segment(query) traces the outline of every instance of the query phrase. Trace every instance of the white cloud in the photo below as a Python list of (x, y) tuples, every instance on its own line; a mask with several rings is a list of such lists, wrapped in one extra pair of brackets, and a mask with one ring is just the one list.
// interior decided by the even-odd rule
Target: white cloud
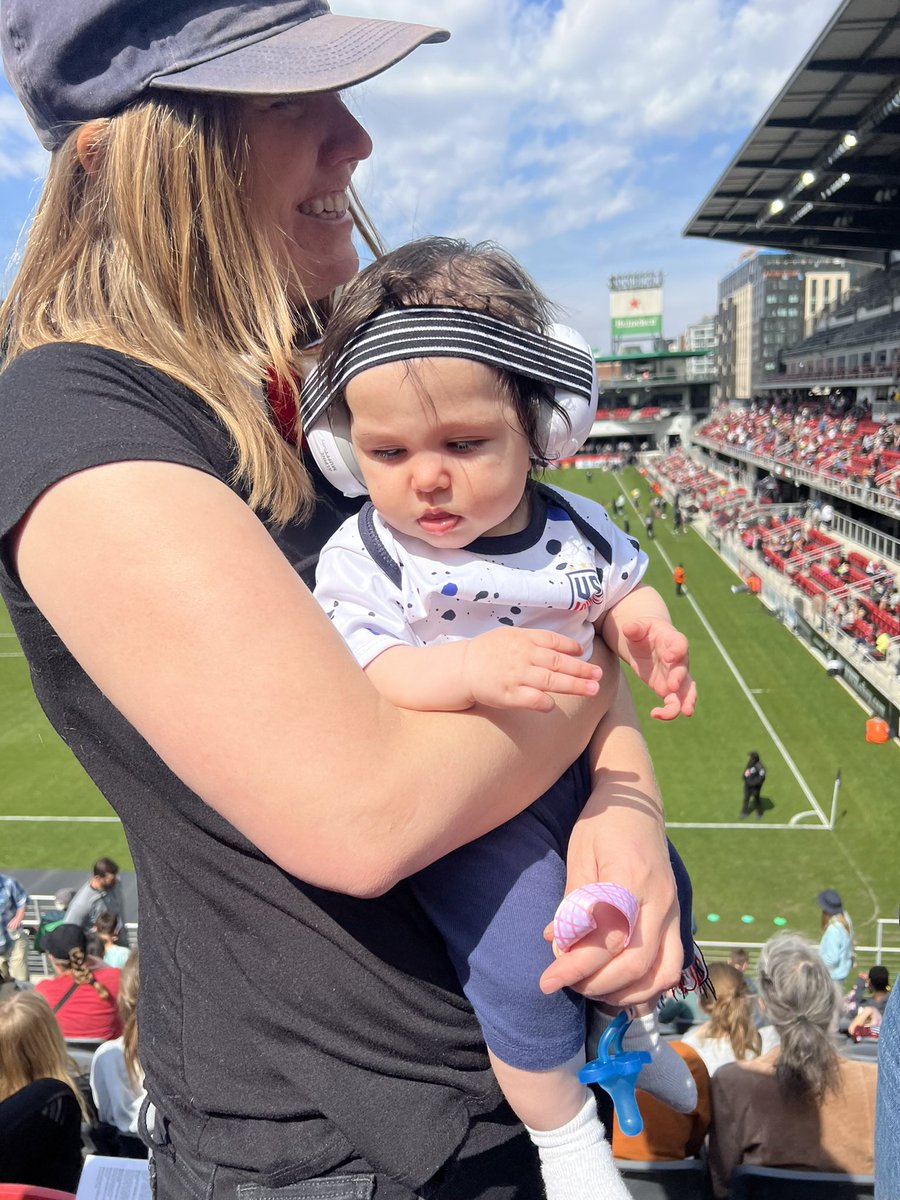
[(32, 179), (45, 175), (48, 160), (48, 155), (39, 144), (21, 106), (13, 96), (7, 93), (0, 93), (0, 178), (23, 178)]

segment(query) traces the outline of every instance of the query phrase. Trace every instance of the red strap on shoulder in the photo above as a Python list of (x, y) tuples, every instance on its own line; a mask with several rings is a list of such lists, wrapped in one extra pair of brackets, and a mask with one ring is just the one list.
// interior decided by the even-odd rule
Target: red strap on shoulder
[[(297, 443), (299, 434), (297, 407), (288, 382), (270, 369), (266, 381), (266, 396), (277, 428), (282, 437), (293, 445)], [(294, 376), (295, 383), (300, 386), (299, 377)]]

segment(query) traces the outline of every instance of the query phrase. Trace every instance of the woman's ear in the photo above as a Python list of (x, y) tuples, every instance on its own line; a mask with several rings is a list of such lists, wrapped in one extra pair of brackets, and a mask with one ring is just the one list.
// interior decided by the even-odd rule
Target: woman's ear
[(82, 167), (86, 173), (90, 175), (96, 173), (101, 163), (102, 149), (102, 135), (106, 122), (102, 120), (94, 120), (82, 125), (76, 135), (76, 151)]

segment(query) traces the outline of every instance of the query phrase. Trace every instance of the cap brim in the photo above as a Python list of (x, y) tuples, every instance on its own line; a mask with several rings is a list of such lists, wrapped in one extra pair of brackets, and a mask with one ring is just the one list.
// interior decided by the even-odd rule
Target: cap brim
[(225, 94), (268, 95), (302, 94), (336, 90), (370, 79), (403, 59), (421, 44), (445, 42), (450, 35), (448, 30), (420, 25), (324, 13), (228, 53), (191, 67), (152, 78), (148, 86), (164, 89)]

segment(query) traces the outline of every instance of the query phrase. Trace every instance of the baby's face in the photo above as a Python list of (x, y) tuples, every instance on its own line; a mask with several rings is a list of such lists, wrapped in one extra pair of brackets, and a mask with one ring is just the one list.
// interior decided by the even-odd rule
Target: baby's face
[(351, 415), (351, 438), (373, 505), (392, 528), (439, 548), (460, 549), (482, 535), (496, 536), (522, 531), (529, 521), (524, 491), (530, 468), (529, 444), (510, 401), (506, 398), (496, 373), (486, 366), (466, 359), (434, 358), (384, 364), (364, 372), (347, 384), (346, 399)]

